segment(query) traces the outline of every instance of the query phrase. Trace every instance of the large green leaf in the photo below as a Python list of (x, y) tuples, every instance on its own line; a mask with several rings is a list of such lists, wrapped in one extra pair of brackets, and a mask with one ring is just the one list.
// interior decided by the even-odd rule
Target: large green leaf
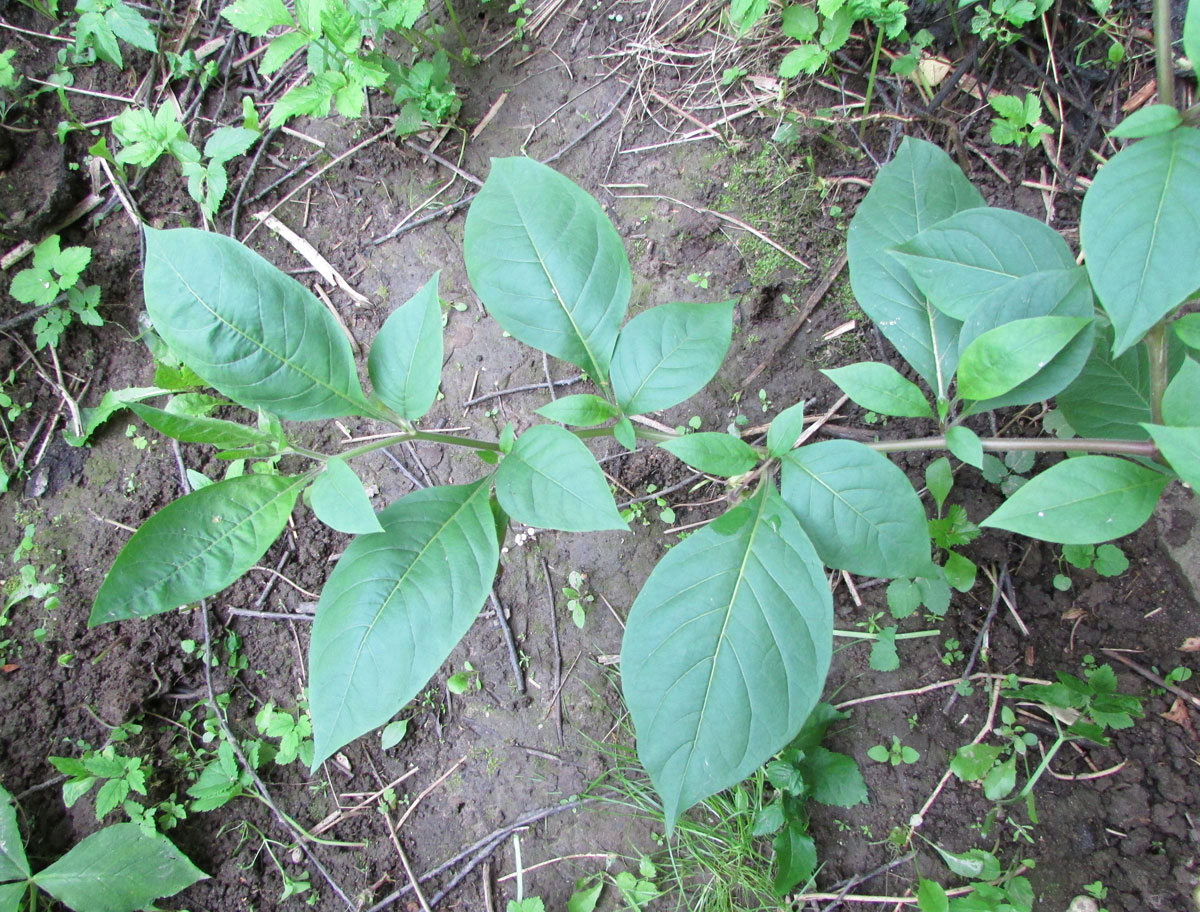
[(1071, 384), (1057, 395), (1057, 405), (1073, 429), (1082, 436), (1140, 440), (1148, 438), (1141, 423), (1151, 421), (1149, 364), (1145, 348), (1139, 345), (1114, 358), (1111, 347), (1112, 331), (1107, 329), (1098, 334), (1098, 339), (1079, 375)]
[(770, 484), (752, 498), (672, 548), (651, 573), (630, 611), (623, 642), (621, 666), (623, 692), (636, 729), (638, 754), (663, 800), (668, 829), (672, 828), (683, 809), (746, 777), (794, 738), (819, 698), (832, 652), (832, 600), (820, 562), (802, 529)]
[(156, 614), (208, 597), (227, 587), (253, 566), (282, 532), (299, 494), (310, 478), (251, 474), (222, 481), (202, 488), (175, 501), (150, 517), (124, 546), (100, 588), (93, 605), (89, 625)]
[(314, 481), (306, 496), (314, 512), (320, 520), (338, 531), (350, 534), (368, 534), (384, 531), (361, 481), (358, 476), (345, 460), (336, 457), (328, 459), (325, 469)]
[(893, 252), (902, 262), (918, 287), (937, 308), (958, 320), (965, 321), (982, 302), (1009, 287), (1020, 278), (1046, 271), (1074, 268), (1075, 261), (1070, 249), (1057, 233), (1041, 222), (1015, 211), (986, 207), (979, 207), (959, 212), (926, 229)]
[(208, 444), (226, 450), (263, 445), (269, 446), (275, 442), (274, 435), (254, 427), (218, 418), (168, 411), (137, 402), (131, 402), (128, 407), (133, 411), (148, 425), (166, 436), (183, 442)]
[(1161, 492), (1170, 479), (1165, 475), (1127, 460), (1103, 455), (1086, 455), (1061, 461), (1028, 481), (979, 525), (1004, 529), (1036, 539), (1061, 544), (1094, 544), (1118, 538), (1136, 530), (1148, 519)]
[(495, 479), (497, 497), (501, 506), (513, 519), (534, 527), (570, 531), (628, 530), (628, 525), (621, 519), (604, 475), (592, 454), (577, 436), (556, 425), (536, 425), (519, 436), (512, 450), (499, 465)]
[(925, 512), (905, 474), (884, 456), (857, 442), (834, 440), (804, 446), (785, 455), (782, 461), (782, 494), (827, 565), (865, 576), (910, 577), (925, 575), (931, 564)]
[(201, 871), (164, 836), (147, 834), (139, 824), (125, 823), (110, 826), (86, 837), (55, 863), (39, 872), (34, 878), (36, 884), (76, 912), (130, 912), (147, 907), (157, 898), (173, 895), (207, 876)]
[(856, 403), (863, 407), (882, 415), (906, 417), (934, 417), (932, 409), (919, 387), (901, 375), (888, 364), (880, 362), (860, 362), (838, 368), (820, 371), (836, 384)]
[(19, 912), (22, 901), (31, 888), (27, 881), (0, 884), (0, 912)]
[(8, 881), (25, 880), (30, 875), (30, 868), (24, 851), (17, 820), (15, 804), (11, 794), (0, 785), (0, 883)]
[(144, 293), (147, 311), (155, 328), (173, 351), (209, 385), (250, 409), (263, 408), (288, 420), (306, 420), (369, 413), (358, 378), (349, 342), (334, 318), (307, 289), (239, 242), (222, 235), (193, 229), (158, 230), (147, 227)]
[(1168, 427), (1146, 424), (1145, 428), (1150, 435), (1159, 451), (1174, 471), (1194, 490), (1200, 490), (1200, 427)]
[(489, 501), (489, 480), (470, 485), (426, 488), (404, 496), (378, 515), (385, 532), (357, 537), (343, 554), (322, 592), (313, 627), (309, 660), (310, 703), (314, 732), (314, 767), (352, 740), (389, 721), (403, 706), (419, 693), (473, 623), (491, 587), (500, 556), (495, 521)]
[(1162, 404), (1164, 424), (1179, 426), (1200, 426), (1200, 363), (1187, 356), (1176, 374), (1171, 379), (1164, 393)]
[(443, 339), (438, 284), (440, 272), (436, 272), (427, 284), (389, 316), (372, 343), (368, 359), (368, 369), (375, 395), (405, 419), (413, 420), (423, 417), (435, 401), (440, 382), (443, 358)]
[(925, 141), (906, 137), (892, 162), (880, 169), (871, 189), (859, 206), (848, 232), (848, 249), (852, 289), (864, 311), (927, 384), (940, 395), (945, 395), (957, 360), (958, 322), (933, 307), (919, 290), (900, 261), (890, 251), (912, 239), (922, 231), (960, 211), (984, 206), (983, 199), (945, 152)]
[(671, 453), (691, 467), (703, 472), (723, 477), (730, 477), (747, 472), (759, 463), (759, 455), (749, 444), (726, 433), (716, 432), (701, 432), (678, 437), (661, 442), (659, 446)]
[(1080, 228), (1086, 266), (1099, 299), (1116, 329), (1112, 352), (1118, 356), (1141, 338), (1152, 326), (1200, 288), (1200, 130), (1183, 127), (1136, 142), (1116, 154), (1099, 171), (1083, 201)]
[[(963, 324), (959, 344), (963, 350), (980, 336), (1009, 322), (1047, 316), (1092, 318), (1095, 313), (1094, 297), (1086, 271), (1082, 267), (1074, 266), (1069, 269), (1041, 272), (1016, 280), (984, 299)], [(970, 408), (971, 413), (1009, 406), (1029, 404), (1046, 400), (1067, 387), (1082, 371), (1094, 344), (1094, 325), (1088, 325), (1043, 367), (1030, 377), (1000, 396), (974, 403)]]
[(725, 357), (731, 342), (733, 301), (706, 304), (670, 303), (654, 307), (635, 316), (620, 332), (611, 366), (613, 389), (618, 401), (627, 414), (641, 414), (667, 408), (685, 400), (701, 390), (715, 375)]
[(597, 382), (606, 384), (611, 358), (633, 285), (630, 268), (620, 237), (597, 202), (567, 178), (529, 158), (493, 159), (491, 173), (469, 210), (464, 233), (464, 255), (471, 284), (490, 313), (512, 336), (534, 347), (580, 366)]
[(1033, 377), (1048, 365), (1091, 322), (1090, 317), (1045, 316), (1013, 321), (981, 334), (962, 350), (958, 370), (958, 393), (965, 398), (978, 401), (996, 398), (1008, 393), (1019, 384)]

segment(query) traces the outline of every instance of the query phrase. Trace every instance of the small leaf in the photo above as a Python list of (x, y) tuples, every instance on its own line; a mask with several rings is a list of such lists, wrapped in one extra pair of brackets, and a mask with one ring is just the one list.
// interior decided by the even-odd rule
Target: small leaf
[(439, 272), (435, 272), (429, 282), (390, 315), (372, 343), (368, 359), (368, 369), (375, 395), (404, 419), (414, 420), (424, 417), (436, 399), (443, 360), (443, 340), (438, 289)]
[(165, 837), (147, 834), (138, 824), (126, 823), (110, 826), (86, 837), (60, 859), (38, 873), (33, 879), (36, 884), (61, 902), (78, 912), (132, 912), (150, 905), (155, 899), (173, 895), (207, 876), (197, 868)]
[(769, 425), (767, 435), (767, 448), (769, 455), (775, 458), (780, 458), (792, 449), (803, 432), (805, 403), (801, 401), (789, 407), (776, 416)]
[(997, 879), (1000, 875), (1000, 869), (999, 864), (994, 855), (981, 849), (971, 849), (963, 853), (951, 853), (935, 844), (935, 848), (952, 872), (962, 877), (985, 881)]
[(366, 534), (384, 531), (365, 491), (362, 482), (352, 468), (342, 459), (334, 457), (327, 461), (325, 469), (316, 479), (309, 490), (310, 505), (319, 519), (327, 525), (338, 531), (350, 534)]
[(1160, 103), (1146, 106), (1128, 116), (1116, 127), (1109, 132), (1109, 137), (1131, 139), (1142, 138), (1168, 132), (1181, 125), (1183, 121), (1180, 113), (1173, 105)]
[(926, 486), (934, 500), (939, 514), (944, 503), (953, 486), (953, 472), (948, 458), (940, 457), (926, 467), (925, 474)]
[(268, 77), (277, 71), (295, 54), (300, 50), (308, 46), (309, 41), (306, 35), (299, 31), (290, 31), (275, 37), (271, 40), (259, 63), (259, 75)]
[(161, 613), (214, 594), (227, 587), (254, 565), (281, 533), (308, 476), (254, 475), (233, 478), (201, 488), (175, 501), (150, 517), (124, 546), (100, 588), (93, 605), (89, 625)]
[(1011, 757), (1006, 761), (996, 766), (985, 776), (983, 786), (985, 795), (989, 800), (998, 801), (1007, 797), (1015, 787), (1016, 781), (1016, 763), (1015, 758)]
[(1108, 577), (1117, 576), (1125, 572), (1130, 566), (1129, 560), (1120, 548), (1111, 544), (1102, 544), (1096, 550), (1094, 568), (1100, 576)]
[(977, 567), (973, 561), (951, 550), (948, 555), (943, 569), (948, 583), (959, 592), (969, 592), (974, 586), (977, 573)]
[(501, 462), (495, 477), (496, 493), (500, 504), (511, 517), (530, 526), (568, 531), (628, 530), (628, 525), (621, 519), (603, 473), (592, 454), (578, 437), (557, 425), (536, 425), (518, 437), (511, 453)]
[(946, 438), (947, 447), (951, 453), (963, 462), (976, 468), (983, 469), (983, 449), (981, 441), (975, 433), (965, 426), (958, 425), (947, 429)]
[(1200, 13), (1200, 3), (1196, 3), (1195, 0), (1189, 0), (1183, 26), (1182, 40), (1184, 53), (1192, 65), (1193, 73), (1200, 65)]
[(804, 825), (798, 821), (791, 821), (774, 839), (777, 869), (773, 881), (773, 890), (776, 896), (782, 897), (799, 884), (810, 879), (815, 874), (818, 859), (814, 841), (806, 832)]
[(917, 611), (921, 604), (921, 591), (917, 582), (907, 579), (896, 579), (889, 584), (886, 591), (886, 598), (890, 612), (895, 619), (900, 620), (910, 616)]
[(883, 672), (891, 672), (899, 669), (900, 662), (895, 643), (897, 628), (893, 626), (879, 628), (876, 634), (876, 638), (872, 645), (869, 660), (869, 665), (873, 670)]
[(577, 882), (575, 890), (567, 902), (566, 912), (594, 912), (597, 905), (604, 886), (604, 879), (590, 879), (586, 878)]
[(950, 764), (950, 771), (961, 780), (971, 782), (980, 780), (992, 769), (1002, 752), (1002, 747), (980, 743), (962, 746), (958, 748)]
[(619, 409), (609, 401), (593, 394), (576, 394), (558, 398), (536, 410), (536, 414), (553, 421), (572, 426), (589, 427), (600, 425), (620, 415)]
[(699, 432), (685, 435), (661, 442), (659, 446), (671, 453), (691, 467), (703, 472), (722, 477), (730, 477), (742, 474), (754, 468), (759, 463), (759, 455), (751, 446), (740, 439), (725, 433), (715, 432)]
[(958, 393), (966, 399), (983, 400), (1001, 396), (1042, 369), (1091, 321), (1087, 318), (1048, 316), (1014, 321), (984, 333), (972, 341), (961, 354), (958, 370)]
[(889, 365), (879, 362), (863, 362), (840, 368), (820, 371), (836, 384), (855, 402), (861, 406), (882, 415), (905, 417), (934, 417), (932, 409), (921, 390)]
[(1165, 427), (1157, 425), (1145, 424), (1143, 426), (1151, 436), (1159, 451), (1173, 470), (1194, 490), (1200, 490), (1200, 427)]
[(635, 316), (620, 332), (611, 364), (613, 390), (624, 411), (629, 414), (642, 414), (667, 408), (682, 402), (701, 390), (716, 374), (728, 350), (732, 334), (733, 301), (708, 304), (670, 303), (651, 308)]
[(633, 452), (636, 448), (636, 431), (630, 419), (626, 418), (622, 418), (613, 426), (613, 435), (617, 442), (629, 452)]
[(0, 786), (0, 882), (16, 880), (24, 880), (30, 876), (30, 869), (23, 846), (17, 821), (15, 801), (7, 790)]
[(939, 883), (920, 877), (917, 892), (917, 904), (920, 912), (949, 912), (949, 902), (946, 892)]
[(1164, 423), (1168, 425), (1193, 427), (1200, 426), (1200, 363), (1191, 358), (1185, 358), (1179, 370), (1170, 381), (1163, 396), (1162, 409)]
[[(1178, 339), (1194, 350), (1200, 350), (1200, 313), (1182, 315), (1171, 324)], [(1195, 8), (1200, 9), (1200, 4)]]
[(1161, 492), (1169, 480), (1166, 476), (1127, 460), (1101, 455), (1086, 455), (1060, 462), (1030, 480), (983, 522), (982, 526), (1000, 528), (1041, 540), (1064, 544), (1093, 544), (1121, 537), (1137, 529), (1148, 519)]
[(233, 127), (228, 126), (219, 128), (207, 139), (204, 149), (204, 156), (214, 162), (223, 164), (240, 155), (244, 154), (260, 137), (260, 132), (243, 127)]
[(252, 36), (262, 38), (274, 26), (295, 24), (282, 0), (237, 0), (221, 10), (221, 16), (231, 23), (235, 28)]
[(868, 802), (867, 788), (857, 764), (852, 757), (820, 747), (806, 749), (800, 767), (813, 799), (824, 805), (847, 808)]
[(875, 745), (867, 750), (867, 756), (874, 761), (880, 763), (887, 763), (891, 757), (887, 747), (883, 745)]
[(757, 837), (769, 835), (776, 833), (785, 825), (787, 819), (781, 801), (777, 800), (759, 810), (754, 819), (752, 834)]

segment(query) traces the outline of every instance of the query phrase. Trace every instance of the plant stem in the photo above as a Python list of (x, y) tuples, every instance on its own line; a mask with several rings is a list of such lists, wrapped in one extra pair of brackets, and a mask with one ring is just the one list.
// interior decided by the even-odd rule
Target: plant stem
[[(1083, 438), (1060, 439), (1050, 438), (981, 438), (984, 451), (999, 452), (1028, 451), (1037, 452), (1080, 452), (1103, 453), (1151, 458), (1156, 456), (1157, 451), (1152, 441), (1133, 441), (1109, 439)], [(864, 444), (878, 452), (907, 452), (942, 449), (947, 449), (945, 436), (932, 437), (906, 440), (878, 441)]]
[(1153, 29), (1154, 33), (1157, 76), (1157, 94), (1159, 103), (1175, 106), (1174, 80), (1174, 63), (1172, 49), (1171, 12), (1171, 0), (1154, 0), (1153, 11)]
[(1151, 387), (1150, 404), (1152, 423), (1163, 424), (1162, 411), (1162, 401), (1169, 380), (1168, 357), (1168, 347), (1166, 333), (1166, 324), (1165, 320), (1158, 323), (1148, 331), (1143, 341), (1148, 351)]
[(461, 446), (473, 449), (500, 452), (499, 445), (494, 442), (478, 440), (459, 436), (414, 430), (408, 439), (434, 442), (449, 445)]
[(1031, 794), (1035, 786), (1061, 747), (1066, 744), (1069, 738), (1060, 733), (1052, 746), (1048, 749), (1041, 762), (1030, 777), (1025, 785), (1015, 798), (1011, 799), (1013, 802), (1025, 799)]
[(469, 49), (469, 42), (460, 22), (456, 9), (452, 0), (444, 0), (445, 6), (448, 12), (464, 48)]
[[(878, 639), (878, 634), (862, 631), (854, 631), (838, 629), (834, 629), (832, 634), (836, 637), (869, 640), (874, 640)], [(940, 635), (940, 629), (933, 629), (929, 630), (916, 631), (905, 633), (897, 633), (895, 640), (922, 638), (936, 636)]]
[(880, 56), (884, 32), (882, 28), (877, 26), (877, 37), (869, 73), (862, 113), (862, 117), (865, 121), (869, 114), (873, 96), (878, 64)]

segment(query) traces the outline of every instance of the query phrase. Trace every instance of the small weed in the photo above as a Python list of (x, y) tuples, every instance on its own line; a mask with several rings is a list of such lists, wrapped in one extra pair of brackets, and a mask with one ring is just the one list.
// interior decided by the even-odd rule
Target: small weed
[(891, 745), (878, 744), (868, 749), (867, 754), (870, 759), (880, 763), (889, 763), (893, 766), (898, 766), (902, 764), (915, 764), (921, 757), (917, 750), (909, 746), (903, 745), (898, 736), (892, 736)]

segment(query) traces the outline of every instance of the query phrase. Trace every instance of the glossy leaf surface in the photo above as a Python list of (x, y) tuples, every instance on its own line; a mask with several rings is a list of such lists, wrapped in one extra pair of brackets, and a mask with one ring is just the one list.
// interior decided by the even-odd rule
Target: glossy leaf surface
[(738, 782), (787, 744), (797, 733), (820, 696), (832, 651), (832, 600), (819, 559), (800, 526), (771, 487), (764, 487), (752, 498), (672, 548), (651, 573), (630, 612), (622, 648), (622, 689), (638, 735), (638, 754), (663, 801), (668, 830), (687, 807)]
[(824, 564), (864, 576), (909, 577), (921, 575), (931, 567), (925, 512), (905, 474), (881, 454), (853, 441), (827, 441), (802, 447), (785, 456), (782, 463), (782, 495), (813, 542)]
[(147, 907), (156, 899), (173, 895), (207, 876), (200, 870), (165, 837), (147, 834), (137, 823), (123, 823), (107, 827), (86, 837), (60, 859), (36, 874), (34, 881), (40, 887), (76, 912), (130, 912)]
[(571, 426), (586, 427), (596, 426), (619, 416), (619, 409), (609, 401), (593, 394), (576, 394), (558, 398), (536, 410), (537, 414), (550, 420)]
[(715, 432), (703, 432), (686, 435), (662, 442), (658, 445), (698, 471), (724, 477), (731, 477), (748, 471), (758, 464), (760, 458), (754, 448), (740, 439), (725, 433)]
[(1057, 405), (1073, 429), (1082, 436), (1143, 440), (1148, 438), (1141, 423), (1151, 421), (1149, 364), (1144, 346), (1137, 346), (1116, 357), (1112, 354), (1110, 329), (1101, 332), (1079, 376), (1057, 396)]
[(883, 334), (935, 392), (945, 394), (957, 360), (958, 322), (931, 306), (900, 261), (889, 252), (933, 225), (961, 211), (985, 205), (982, 197), (946, 153), (929, 143), (909, 137), (904, 139), (893, 161), (880, 170), (869, 193), (858, 208), (847, 236), (852, 288), (865, 313), (876, 322)]
[(933, 417), (933, 412), (921, 389), (905, 378), (889, 365), (881, 362), (860, 362), (843, 367), (821, 371), (857, 404), (881, 415), (905, 417)]
[(500, 464), (495, 480), (497, 498), (506, 513), (516, 520), (534, 527), (570, 531), (627, 530), (627, 524), (621, 519), (604, 475), (592, 454), (577, 436), (556, 425), (536, 425), (518, 437), (512, 451)]
[(252, 409), (263, 408), (288, 420), (309, 420), (358, 414), (367, 409), (348, 340), (330, 313), (306, 288), (246, 247), (223, 235), (192, 229), (146, 230), (145, 304), (155, 328), (174, 353), (210, 385), (238, 403)]
[(364, 534), (384, 531), (358, 476), (345, 460), (333, 457), (327, 461), (325, 469), (314, 481), (308, 493), (310, 504), (314, 512), (321, 521), (338, 531), (350, 534)]
[(1061, 461), (1028, 481), (980, 525), (1004, 529), (1036, 539), (1061, 544), (1094, 544), (1118, 538), (1136, 530), (1148, 519), (1161, 492), (1169, 480), (1167, 476), (1128, 460), (1102, 455), (1086, 455)]
[(958, 393), (965, 398), (978, 401), (1002, 396), (1046, 367), (1091, 321), (1086, 317), (1046, 316), (1014, 321), (984, 333), (975, 339), (962, 351), (958, 369)]
[(489, 482), (471, 485), (427, 488), (408, 494), (377, 515), (386, 531), (356, 538), (346, 550), (324, 587), (314, 622), (309, 657), (310, 697), (314, 731), (316, 764), (362, 734), (386, 723), (423, 688), (473, 623), (491, 586), (499, 558), (495, 519), (489, 503)]
[(708, 304), (669, 303), (652, 308), (637, 315), (620, 331), (612, 364), (612, 383), (617, 400), (627, 414), (641, 414), (666, 408), (682, 402), (701, 390), (715, 375), (725, 357), (731, 342), (733, 301)]
[(1099, 300), (1115, 327), (1114, 354), (1120, 355), (1143, 336), (1153, 325), (1200, 288), (1200, 130), (1183, 127), (1136, 142), (1115, 155), (1098, 172), (1082, 203), (1080, 230), (1086, 265)]
[(606, 383), (612, 354), (633, 286), (630, 267), (619, 235), (597, 202), (569, 179), (529, 158), (493, 159), (491, 173), (469, 210), (464, 233), (464, 254), (470, 281), (488, 311), (510, 335), (538, 349), (578, 365), (598, 382)]
[(90, 625), (157, 614), (215, 594), (230, 585), (258, 561), (283, 530), (301, 489), (308, 483), (308, 478), (251, 474), (208, 485), (169, 504), (144, 523), (122, 549), (97, 594), (89, 621)]
[(1172, 469), (1194, 490), (1200, 490), (1200, 427), (1168, 427), (1146, 424), (1145, 428), (1157, 447)]
[(779, 458), (792, 449), (804, 431), (804, 418), (805, 402), (801, 401), (785, 409), (774, 418), (768, 428), (767, 437), (767, 451), (773, 457)]
[(411, 298), (390, 314), (373, 341), (368, 358), (368, 370), (375, 395), (403, 418), (413, 420), (423, 417), (435, 401), (440, 382), (443, 358), (443, 339), (438, 285), (439, 271)]

